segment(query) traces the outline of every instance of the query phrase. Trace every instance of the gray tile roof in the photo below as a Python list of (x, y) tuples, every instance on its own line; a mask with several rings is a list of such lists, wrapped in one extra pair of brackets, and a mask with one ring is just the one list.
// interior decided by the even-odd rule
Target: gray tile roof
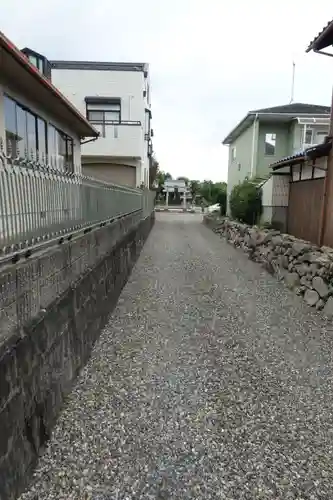
[(330, 114), (330, 106), (325, 106), (312, 104), (298, 103), (292, 103), (290, 104), (277, 106), (250, 111), (250, 113), (279, 113), (296, 114), (294, 115), (303, 114)]
[(245, 129), (251, 125), (256, 118), (262, 118), (266, 115), (271, 115), (272, 121), (276, 117), (281, 119), (285, 116), (286, 120), (296, 118), (300, 116), (305, 116), (316, 117), (319, 115), (324, 115), (328, 116), (330, 113), (330, 106), (325, 106), (312, 104), (298, 103), (292, 103), (283, 105), (249, 111), (245, 117), (239, 122), (225, 138), (222, 142), (224, 144), (231, 144)]

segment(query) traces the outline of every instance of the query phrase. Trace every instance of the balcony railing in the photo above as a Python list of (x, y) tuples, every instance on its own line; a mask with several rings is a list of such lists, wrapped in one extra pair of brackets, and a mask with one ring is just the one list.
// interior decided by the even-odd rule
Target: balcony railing
[(137, 158), (141, 158), (143, 154), (143, 147), (142, 143), (144, 139), (144, 132), (143, 127), (140, 121), (124, 121), (120, 122), (114, 121), (107, 121), (104, 123), (91, 122), (100, 133), (100, 137), (95, 141), (83, 145), (82, 150), (82, 154), (86, 156), (116, 156)]
[(115, 132), (119, 129), (116, 127), (131, 126), (141, 126), (141, 121), (133, 121), (129, 120), (125, 121), (124, 120), (120, 121), (112, 120), (101, 121), (97, 121), (91, 120), (90, 122), (100, 133), (100, 137), (106, 138), (112, 131), (114, 135), (114, 138), (117, 138), (117, 134)]
[[(22, 159), (18, 156), (14, 158), (5, 152), (3, 141), (0, 141), (0, 257), (11, 254), (26, 248), (96, 225), (133, 212), (141, 211), (143, 217), (153, 210), (153, 195), (148, 191), (111, 184), (77, 174), (60, 171), (38, 158), (25, 155)], [(81, 171), (80, 167), (75, 171)]]

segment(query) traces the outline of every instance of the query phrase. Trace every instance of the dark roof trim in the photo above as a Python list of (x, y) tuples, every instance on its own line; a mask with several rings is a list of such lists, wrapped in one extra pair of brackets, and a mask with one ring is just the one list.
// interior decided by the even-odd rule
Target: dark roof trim
[(327, 142), (315, 146), (311, 148), (309, 148), (294, 155), (286, 157), (270, 165), (273, 171), (275, 171), (281, 168), (286, 166), (290, 166), (298, 163), (302, 163), (308, 160), (312, 160), (323, 157), (328, 155), (332, 147), (332, 139), (328, 138)]
[(328, 136), (326, 142), (323, 143), (315, 146), (306, 150), (306, 154), (307, 158), (311, 159), (320, 158), (318, 157), (328, 156), (330, 151), (332, 148), (332, 138)]
[(121, 102), (121, 98), (108, 97), (96, 96), (86, 96), (85, 98), (85, 102), (89, 104), (118, 104)]
[(55, 86), (32, 64), (30, 62), (26, 56), (0, 31), (0, 47), (3, 47), (16, 61), (42, 85), (52, 94), (59, 99), (62, 104), (67, 107), (72, 114), (85, 126), (87, 132), (85, 137), (99, 137), (99, 133), (68, 99), (63, 96)]
[(333, 20), (327, 23), (327, 24), (317, 36), (313, 39), (309, 45), (306, 50), (307, 53), (311, 51), (311, 50), (318, 51), (323, 49), (333, 44)]
[(54, 60), (50, 62), (52, 69), (71, 70), (86, 70), (109, 71), (119, 71), (144, 72), (148, 70), (148, 65), (149, 64), (145, 63), (107, 62), (81, 61), (74, 61)]
[(47, 58), (43, 55), (27, 47), (24, 47), (26, 48), (21, 49), (21, 53), (22, 52), (26, 55), (30, 54), (33, 55), (38, 58), (45, 59)]

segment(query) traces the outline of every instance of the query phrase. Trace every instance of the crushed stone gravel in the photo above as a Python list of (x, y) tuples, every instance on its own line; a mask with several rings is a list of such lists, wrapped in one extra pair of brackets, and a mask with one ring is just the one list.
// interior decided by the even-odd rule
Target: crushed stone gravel
[(200, 222), (200, 216), (189, 214), (158, 214), (156, 224), (113, 314), (95, 347), (91, 358), (78, 380), (61, 414), (48, 447), (38, 466), (28, 491), (21, 496), (21, 500), (79, 500), (218, 499), (331, 500), (333, 496), (333, 415), (332, 364), (333, 338), (332, 325), (244, 255), (221, 240)]

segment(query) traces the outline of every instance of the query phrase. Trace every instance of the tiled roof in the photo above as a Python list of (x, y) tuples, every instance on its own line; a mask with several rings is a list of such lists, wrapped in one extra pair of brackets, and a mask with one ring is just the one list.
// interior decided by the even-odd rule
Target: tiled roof
[(297, 160), (301, 161), (305, 161), (311, 159), (318, 158), (324, 156), (328, 156), (329, 152), (332, 147), (332, 141), (328, 141), (323, 143), (304, 150), (298, 152), (293, 155), (285, 157), (276, 162), (271, 164), (270, 167), (274, 170), (281, 166), (286, 165), (290, 165), (297, 162)]
[(301, 114), (330, 114), (330, 106), (325, 106), (313, 104), (297, 103), (292, 103), (290, 104), (284, 105), (267, 108), (258, 109), (250, 112), (251, 113), (279, 113), (296, 114), (294, 115)]
[(307, 53), (311, 50), (320, 50), (330, 45), (332, 45), (333, 41), (333, 20), (327, 23), (327, 24), (310, 43), (306, 50)]
[(293, 155), (288, 156), (281, 159), (271, 164), (270, 167), (275, 167), (282, 164), (287, 164), (288, 162), (292, 162), (299, 159), (305, 159), (306, 157), (306, 152), (305, 150), (297, 152)]

